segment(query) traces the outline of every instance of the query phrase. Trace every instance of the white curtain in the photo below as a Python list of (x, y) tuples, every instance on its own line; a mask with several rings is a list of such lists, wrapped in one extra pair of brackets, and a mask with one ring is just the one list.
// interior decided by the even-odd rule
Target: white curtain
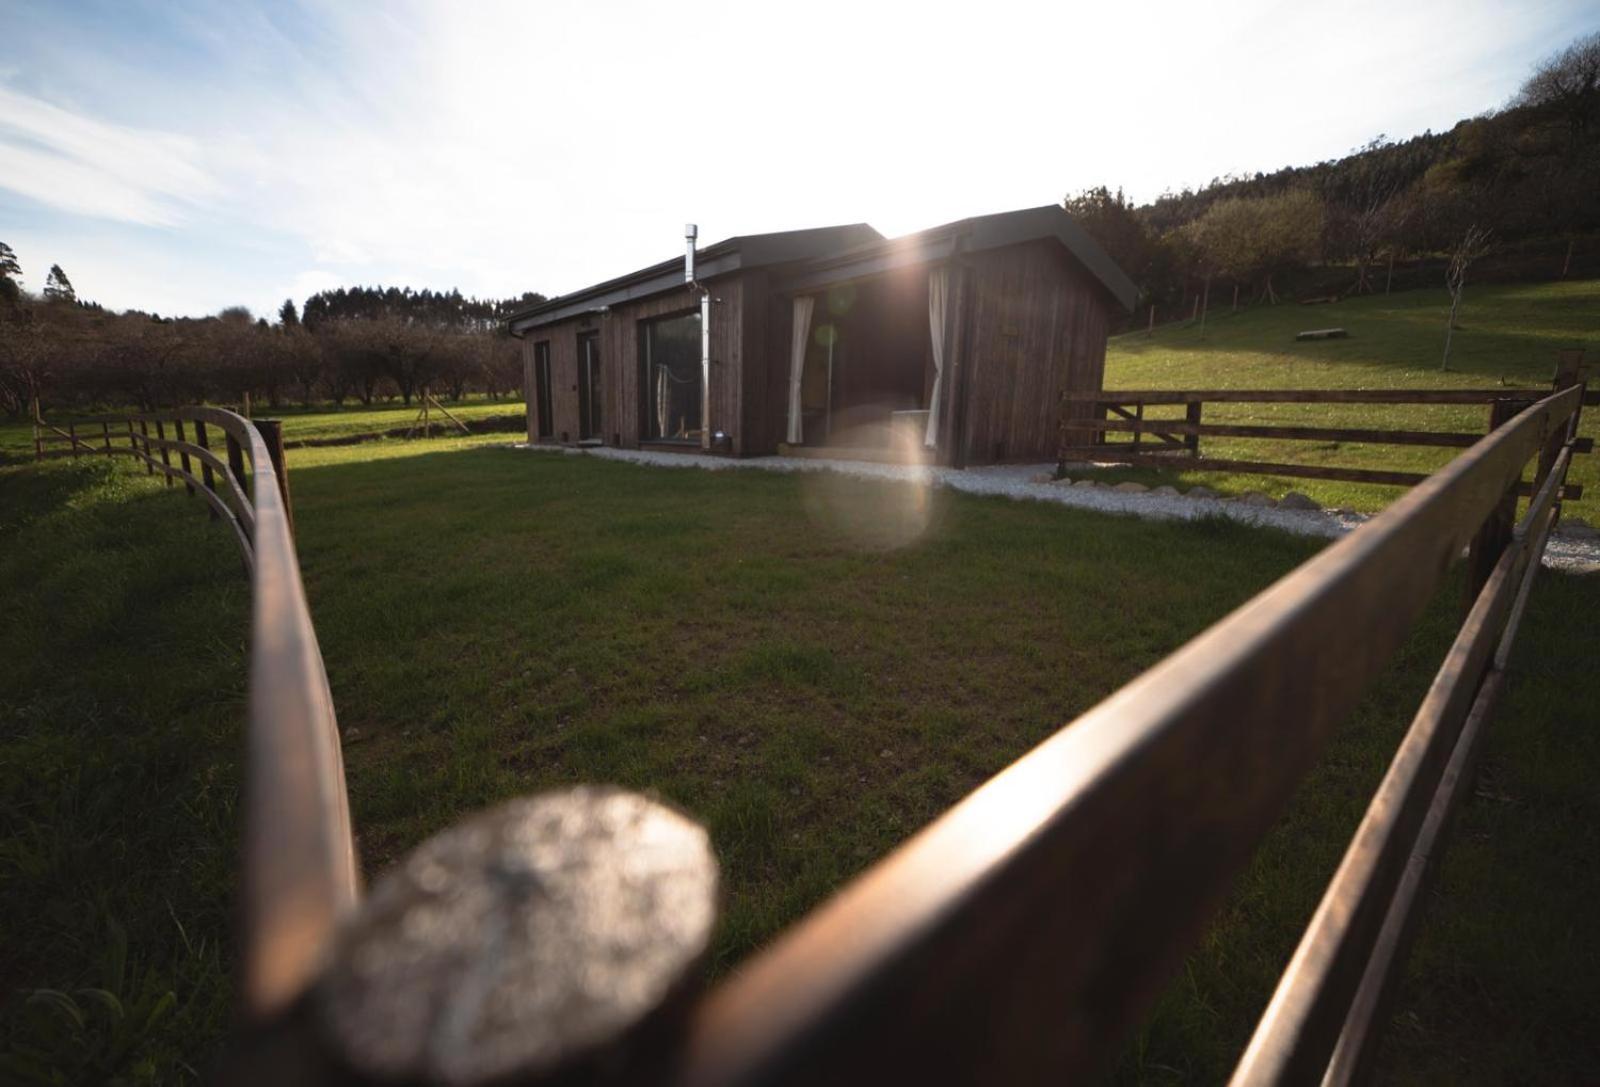
[(812, 296), (796, 296), (793, 301), (793, 326), (791, 344), (791, 364), (787, 430), (787, 443), (798, 444), (803, 441), (801, 413), (801, 391), (803, 372), (810, 327), (815, 301)]
[(929, 449), (937, 446), (938, 437), (944, 356), (944, 341), (948, 277), (944, 267), (931, 271), (929, 278), (929, 318), (933, 361), (935, 374), (930, 401), (925, 444)]
[(669, 438), (670, 414), (670, 389), (668, 368), (659, 364), (656, 368), (656, 385), (655, 389), (657, 438)]

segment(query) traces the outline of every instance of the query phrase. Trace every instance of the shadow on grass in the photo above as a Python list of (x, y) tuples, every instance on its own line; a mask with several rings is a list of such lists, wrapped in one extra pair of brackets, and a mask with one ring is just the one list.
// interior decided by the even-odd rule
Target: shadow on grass
[[(807, 515), (806, 479), (765, 473), (652, 469), (585, 458), (483, 449), (293, 469), (298, 548), (345, 738), (354, 817), (369, 874), (468, 811), (517, 795), (578, 782), (611, 782), (664, 795), (710, 827), (728, 888), (712, 969), (724, 971), (1004, 765), (1314, 552), (1318, 544), (1230, 523), (1151, 523), (1035, 504), (933, 491), (929, 533), (900, 550), (864, 549), (846, 531)], [(72, 990), (112, 976), (103, 950), (128, 933), (123, 1003), (141, 1023), (173, 992), (174, 1009), (146, 1030), (131, 1059), (165, 1071), (202, 1066), (223, 1025), (246, 602), (230, 543), (193, 507), (107, 475), (130, 496), (35, 492), (65, 508), (33, 517), (0, 554), (0, 589), (19, 601), (19, 615), (77, 615), (39, 640), (13, 624), (0, 645), (0, 754), (8, 867), (0, 898), (8, 989)], [(1487, 870), (1499, 891), (1444, 896), (1461, 920), (1428, 929), (1402, 1012), (1425, 1026), (1413, 1043), (1396, 1031), (1395, 1065), (1420, 1079), (1453, 1078), (1466, 1052), (1483, 1068), (1508, 1068), (1529, 1054), (1484, 1027), (1505, 995), (1480, 994), (1480, 1014), (1441, 1015), (1429, 998), (1462, 1007), (1448, 980), (1472, 975), (1501, 921), (1537, 904), (1544, 933), (1499, 948), (1520, 1016), (1541, 1023), (1542, 1069), (1580, 1066), (1594, 993), (1583, 973), (1550, 957), (1593, 950), (1582, 907), (1599, 889), (1578, 865), (1582, 834), (1547, 864), (1520, 855), (1594, 808), (1571, 793), (1600, 769), (1593, 739), (1544, 752), (1546, 715), (1518, 681), (1502, 717), (1528, 714), (1526, 728), (1492, 731), (1487, 766), (1533, 764), (1508, 791), (1531, 818), (1461, 877), (1476, 887)], [(1454, 629), (1458, 587), (1448, 585), (1399, 658), (1338, 736), (1115, 1074), (1126, 1081), (1216, 1082), (1235, 1060)], [(1539, 651), (1554, 676), (1573, 675), (1600, 584), (1547, 578), (1524, 629), (1567, 632)], [(13, 1051), (49, 1029), (11, 1005), (1, 1029)], [(861, 509), (895, 484), (844, 481)], [(1504, 829), (1500, 806), (1472, 804), (1466, 814)], [(1561, 711), (1592, 725), (1576, 693)], [(55, 544), (68, 528), (79, 534), (74, 557)]]

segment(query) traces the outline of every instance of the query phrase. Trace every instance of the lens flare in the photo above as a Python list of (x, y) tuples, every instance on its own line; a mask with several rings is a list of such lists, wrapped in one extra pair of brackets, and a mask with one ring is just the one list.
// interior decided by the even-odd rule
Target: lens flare
[[(813, 523), (844, 538), (854, 547), (863, 551), (893, 551), (912, 545), (926, 536), (934, 524), (937, 504), (932, 486), (933, 476), (916, 426), (882, 424), (863, 424), (835, 434), (830, 443), (839, 449), (841, 459), (865, 455), (873, 457), (852, 474), (823, 471), (809, 473), (801, 480), (804, 506)], [(882, 478), (861, 478), (860, 472)]]

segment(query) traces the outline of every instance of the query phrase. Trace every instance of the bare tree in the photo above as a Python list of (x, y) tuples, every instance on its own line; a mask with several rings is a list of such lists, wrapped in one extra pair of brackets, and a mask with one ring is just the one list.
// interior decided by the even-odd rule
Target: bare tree
[(1513, 100), (1516, 105), (1540, 108), (1564, 119), (1577, 135), (1592, 129), (1600, 118), (1600, 30), (1577, 39), (1564, 49), (1541, 62)]
[(1441, 370), (1448, 370), (1453, 331), (1457, 328), (1456, 319), (1463, 296), (1467, 273), (1471, 265), (1488, 251), (1490, 232), (1472, 223), (1465, 231), (1451, 251), (1446, 277), (1447, 288), (1450, 294), (1451, 301)]

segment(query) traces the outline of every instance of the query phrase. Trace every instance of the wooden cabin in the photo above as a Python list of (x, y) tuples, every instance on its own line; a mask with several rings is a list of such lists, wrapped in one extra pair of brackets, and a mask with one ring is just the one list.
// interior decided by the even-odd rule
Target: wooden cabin
[(1108, 324), (1114, 307), (1133, 308), (1137, 289), (1058, 205), (966, 219), (892, 240), (863, 224), (733, 238), (695, 252), (696, 285), (711, 296), (709, 366), (702, 356), (701, 291), (685, 282), (686, 258), (673, 260), (527, 308), (508, 319), (512, 333), (524, 341), (529, 441), (752, 456), (778, 453), (954, 465), (1054, 460), (1063, 391), (1101, 389)]

